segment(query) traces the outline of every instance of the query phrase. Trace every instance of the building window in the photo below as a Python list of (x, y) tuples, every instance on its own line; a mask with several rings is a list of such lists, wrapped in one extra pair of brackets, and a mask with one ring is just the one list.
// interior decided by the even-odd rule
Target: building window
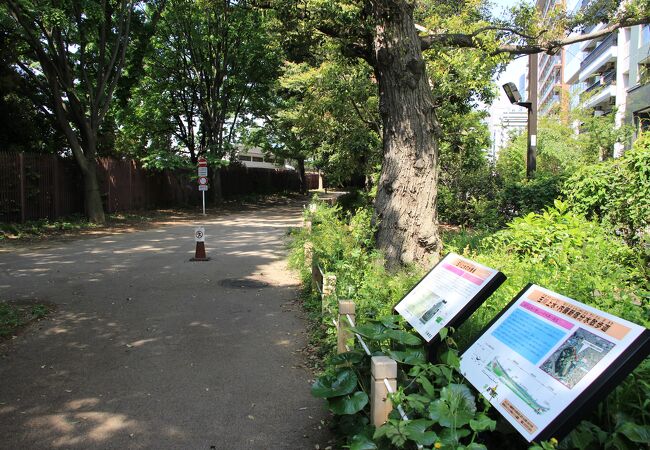
[(238, 155), (237, 159), (238, 158), (241, 161), (251, 161), (251, 157), (246, 155)]
[(650, 25), (643, 25), (641, 29), (641, 34), (639, 42), (639, 47), (641, 47), (649, 43), (650, 43)]
[(648, 132), (650, 129), (650, 108), (642, 111), (638, 111), (634, 113), (634, 121), (637, 132), (639, 134), (642, 132)]
[(644, 84), (650, 82), (650, 58), (643, 61), (638, 64), (638, 84)]
[(262, 162), (265, 160), (261, 157), (257, 157), (253, 156), (252, 159), (253, 162)]

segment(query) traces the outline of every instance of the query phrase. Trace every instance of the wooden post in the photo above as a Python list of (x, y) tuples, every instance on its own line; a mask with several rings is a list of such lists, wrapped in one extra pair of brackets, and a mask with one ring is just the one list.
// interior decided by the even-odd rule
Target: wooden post
[(311, 268), (312, 267), (313, 255), (313, 244), (310, 242), (305, 242), (303, 247), (304, 251), (304, 256), (305, 264), (306, 266)]
[(21, 223), (24, 223), (26, 219), (26, 211), (25, 188), (25, 173), (24, 154), (19, 152), (19, 165), (20, 187), (20, 194), (21, 216)]
[[(322, 317), (324, 321), (328, 322), (327, 318), (332, 317), (333, 309), (331, 304), (335, 294), (336, 284), (336, 276), (332, 274), (325, 274), (323, 278), (322, 301)], [(331, 323), (330, 319), (329, 323)]]
[(388, 390), (383, 379), (387, 380), (393, 391), (397, 391), (397, 362), (386, 356), (375, 356), (371, 358), (371, 394), (370, 398), (371, 408), (371, 422), (376, 428), (382, 425), (388, 420), (388, 416), (392, 409), (392, 403), (388, 398)]
[(344, 353), (347, 351), (346, 344), (353, 336), (350, 330), (351, 326), (347, 316), (349, 315), (353, 323), (356, 323), (355, 318), (355, 305), (353, 301), (349, 300), (339, 300), (338, 305), (338, 321), (337, 344), (337, 353)]

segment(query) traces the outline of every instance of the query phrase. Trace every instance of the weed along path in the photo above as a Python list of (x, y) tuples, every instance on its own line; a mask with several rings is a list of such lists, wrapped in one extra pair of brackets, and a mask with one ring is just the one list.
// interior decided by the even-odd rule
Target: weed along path
[(257, 449), (325, 449), (329, 436), (320, 422), (327, 414), (321, 401), (310, 396), (310, 378), (301, 350), (308, 339), (296, 300), (299, 282), (286, 268), (286, 234), (288, 227), (300, 225), (301, 204), (279, 205), (228, 213), (204, 220), (208, 262), (188, 262), (195, 250), (193, 222), (170, 224), (144, 231), (53, 244), (46, 248), (0, 253), (0, 297), (5, 300), (48, 302), (57, 309), (46, 319), (28, 328), (15, 339), (0, 344), (0, 448), (5, 449)]

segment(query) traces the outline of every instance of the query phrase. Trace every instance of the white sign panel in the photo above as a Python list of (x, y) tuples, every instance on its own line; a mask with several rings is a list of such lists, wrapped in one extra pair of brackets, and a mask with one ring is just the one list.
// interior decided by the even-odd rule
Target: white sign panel
[(208, 168), (206, 167), (198, 167), (198, 176), (201, 177), (207, 177), (208, 175)]
[(642, 327), (533, 284), (500, 316), (462, 356), (460, 368), (462, 373), (530, 443), (606, 370), (644, 331)]
[(439, 332), (445, 326), (494, 278), (498, 271), (462, 257), (454, 253), (450, 253), (411, 290), (394, 309), (405, 318), (427, 342), (431, 341)]
[(208, 185), (205, 185), (201, 184), (198, 186), (198, 190), (201, 191), (207, 191), (208, 189)]
[(195, 230), (195, 242), (205, 242), (205, 231), (204, 227), (196, 227)]

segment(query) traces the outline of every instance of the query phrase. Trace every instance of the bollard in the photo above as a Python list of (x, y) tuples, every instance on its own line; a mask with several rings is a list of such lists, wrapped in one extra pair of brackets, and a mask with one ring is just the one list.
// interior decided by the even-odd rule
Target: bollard
[(195, 251), (195, 256), (192, 258), (190, 258), (190, 261), (208, 261), (211, 259), (206, 255), (205, 244), (205, 231), (204, 227), (195, 227), (195, 240), (196, 244)]
[(304, 256), (305, 264), (308, 268), (312, 266), (313, 254), (314, 253), (313, 244), (310, 242), (305, 242), (303, 247), (304, 249)]
[(351, 326), (346, 316), (349, 315), (353, 322), (355, 323), (355, 305), (353, 301), (349, 300), (339, 300), (338, 305), (339, 312), (338, 317), (337, 347), (337, 353), (343, 353), (347, 351), (346, 344), (353, 336), (352, 332), (350, 330)]
[(393, 391), (397, 391), (397, 362), (386, 356), (375, 356), (371, 358), (371, 394), (370, 398), (371, 408), (371, 418), (372, 424), (376, 427), (383, 425), (388, 419), (389, 414), (392, 409), (392, 404), (388, 397), (388, 390), (384, 382), (386, 378)]
[(333, 308), (331, 304), (335, 298), (336, 280), (336, 276), (332, 274), (325, 274), (323, 278), (322, 297), (322, 317), (325, 322), (332, 322), (327, 320), (333, 313)]

